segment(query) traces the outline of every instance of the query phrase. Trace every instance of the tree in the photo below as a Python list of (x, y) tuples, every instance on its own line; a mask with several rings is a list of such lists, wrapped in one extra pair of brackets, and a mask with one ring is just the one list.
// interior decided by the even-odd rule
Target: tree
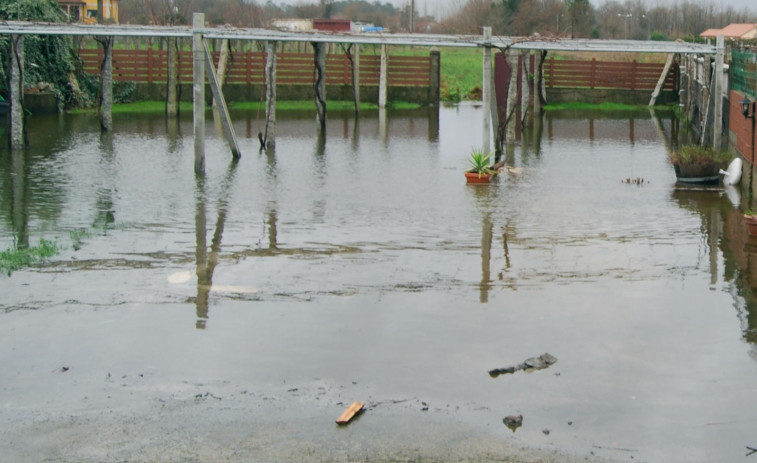
[(566, 0), (566, 4), (571, 27), (570, 34), (571, 38), (590, 37), (592, 30), (594, 13), (592, 5), (589, 2), (589, 0)]
[[(89, 104), (89, 99), (78, 90), (79, 87), (75, 75), (77, 61), (70, 37), (49, 35), (45, 36), (28, 35), (24, 40), (24, 83), (27, 88), (43, 84), (52, 84), (52, 90), (62, 104), (76, 106)], [(0, 20), (34, 21), (47, 22), (67, 22), (67, 17), (55, 0), (16, 0), (0, 4)], [(7, 82), (7, 37), (4, 45), (0, 40), (0, 76), (3, 82)]]

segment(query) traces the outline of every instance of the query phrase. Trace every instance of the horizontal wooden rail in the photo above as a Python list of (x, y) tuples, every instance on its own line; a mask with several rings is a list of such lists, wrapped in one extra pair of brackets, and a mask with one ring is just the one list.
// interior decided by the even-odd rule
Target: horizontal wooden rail
[[(556, 60), (552, 57), (544, 63), (544, 72), (547, 86), (551, 88), (580, 88), (603, 89), (644, 90), (653, 91), (664, 68), (664, 63), (612, 62), (604, 62), (593, 59), (589, 61), (563, 60)], [(676, 66), (667, 76), (663, 90), (676, 90), (678, 71)]]
[[(167, 81), (167, 51), (148, 49), (146, 50), (113, 50), (113, 80), (118, 81), (128, 81), (142, 83), (163, 83)], [(431, 78), (431, 57), (390, 56), (388, 63), (388, 85), (393, 86), (428, 86)], [(265, 52), (242, 51), (231, 53), (226, 78), (226, 84), (265, 84), (264, 70), (266, 61)], [(312, 85), (314, 81), (314, 55), (306, 53), (277, 53), (277, 83), (281, 85)], [(331, 54), (327, 56), (326, 71), (326, 85), (352, 85), (352, 79), (349, 61), (344, 54)], [(360, 56), (360, 73), (361, 85), (378, 85), (380, 70), (380, 56), (367, 54)], [(102, 50), (82, 48), (79, 52), (85, 74), (99, 75), (102, 58)], [(191, 51), (180, 51), (178, 69), (180, 83), (192, 83), (192, 58)], [(213, 53), (214, 63), (218, 63), (219, 53)]]

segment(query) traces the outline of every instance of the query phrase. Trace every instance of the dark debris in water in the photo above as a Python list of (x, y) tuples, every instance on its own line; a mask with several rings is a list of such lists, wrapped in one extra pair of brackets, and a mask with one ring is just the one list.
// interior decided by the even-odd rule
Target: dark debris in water
[(557, 358), (548, 353), (545, 353), (539, 356), (527, 359), (522, 363), (516, 366), (512, 366), (504, 368), (497, 368), (489, 371), (489, 375), (494, 378), (504, 374), (511, 374), (519, 370), (530, 371), (544, 369), (557, 362)]

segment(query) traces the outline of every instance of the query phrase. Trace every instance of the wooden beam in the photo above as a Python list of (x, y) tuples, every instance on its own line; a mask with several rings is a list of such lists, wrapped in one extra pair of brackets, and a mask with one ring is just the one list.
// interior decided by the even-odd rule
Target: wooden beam
[(238, 160), (241, 156), (241, 152), (238, 146), (234, 130), (222, 90), (215, 71), (211, 55), (206, 41), (202, 40), (204, 49), (206, 71), (210, 85), (214, 100), (217, 104), (222, 125), (226, 139), (232, 152), (232, 156)]
[(342, 425), (349, 423), (357, 414), (363, 410), (365, 404), (361, 402), (354, 402), (344, 411), (336, 421), (337, 424)]
[(672, 53), (668, 54), (666, 62), (660, 77), (654, 90), (648, 106), (654, 106), (659, 95), (666, 80), (672, 66), (675, 55)]

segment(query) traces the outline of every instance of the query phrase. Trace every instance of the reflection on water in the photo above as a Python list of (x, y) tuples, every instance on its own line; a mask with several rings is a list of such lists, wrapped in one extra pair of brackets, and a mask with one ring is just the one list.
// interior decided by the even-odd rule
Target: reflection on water
[[(206, 322), (214, 271), (219, 262), (232, 256), (266, 255), (283, 249), (278, 235), (287, 235), (286, 249), (327, 254), (357, 249), (379, 256), (379, 265), (358, 257), (328, 265), (364, 265), (384, 276), (367, 282), (353, 274), (326, 273), (318, 284), (304, 284), (311, 269), (295, 265), (292, 277), (299, 283), (283, 291), (279, 282), (269, 281), (270, 294), (333, 294), (369, 287), (421, 287), (466, 284), (444, 261), (472, 246), (481, 250), (480, 302), (488, 303), (491, 291), (623, 278), (630, 281), (685, 276), (707, 261), (710, 286), (732, 281), (741, 286), (745, 313), (751, 313), (753, 282), (750, 249), (737, 211), (722, 192), (677, 188), (665, 158), (665, 147), (678, 143), (680, 127), (676, 119), (666, 114), (551, 113), (518, 131), (519, 143), (507, 145), (497, 160), (519, 169), (503, 174), (490, 186), (460, 188), (459, 176), (480, 122), (479, 108), (462, 107), (395, 112), (379, 110), (356, 121), (350, 112), (331, 115), (343, 129), (332, 136), (313, 130), (312, 115), (281, 117), (280, 149), (256, 150), (256, 130), (249, 130), (240, 167), (230, 162), (221, 137), (209, 138), (209, 178), (197, 180), (190, 197), (186, 158), (193, 145), (184, 141), (191, 121), (145, 116), (116, 119), (116, 130), (100, 135), (95, 121), (83, 116), (36, 117), (34, 150), (1, 153), (0, 176), (2, 191), (2, 241), (5, 246), (28, 246), (31, 238), (82, 228), (100, 228), (123, 224), (140, 230), (160, 226), (169, 234), (180, 233), (188, 217), (195, 217), (198, 328)], [(266, 247), (255, 248), (242, 229), (253, 228), (261, 216), (268, 227)], [(227, 252), (220, 245), (227, 214), (237, 223)], [(208, 251), (206, 232), (209, 201), (213, 203), (214, 231)], [(637, 188), (620, 185), (620, 179), (642, 177), (650, 183)], [(723, 259), (735, 268), (723, 283), (718, 263)], [(252, 126), (254, 114), (235, 114), (237, 124)], [(480, 222), (475, 233), (458, 219), (467, 216)], [(387, 270), (411, 258), (418, 269)], [(753, 317), (746, 316), (745, 334), (753, 331)], [(410, 257), (414, 250), (425, 250), (425, 258)], [(665, 194), (670, 190), (675, 208), (671, 209)], [(185, 198), (196, 197), (196, 204), (189, 208)], [(153, 250), (141, 249), (135, 254), (154, 255)], [(502, 244), (495, 246), (494, 236), (502, 236)], [(743, 243), (731, 250), (724, 243)]]

